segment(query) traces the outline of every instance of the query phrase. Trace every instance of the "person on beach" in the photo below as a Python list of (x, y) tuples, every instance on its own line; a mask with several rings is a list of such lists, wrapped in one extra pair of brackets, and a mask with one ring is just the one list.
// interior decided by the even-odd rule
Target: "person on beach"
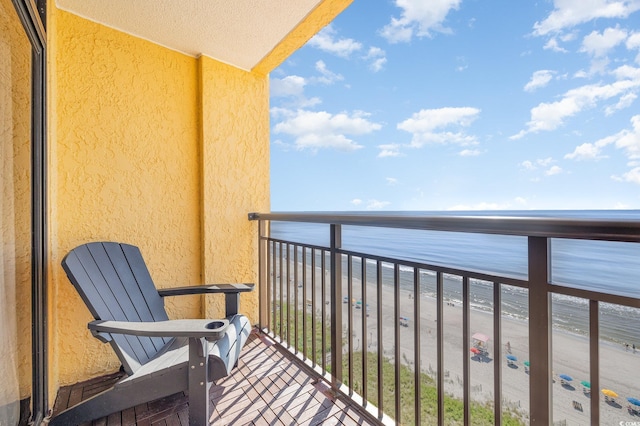
[(511, 354), (511, 348), (510, 341), (507, 341), (506, 345), (506, 349), (507, 353)]

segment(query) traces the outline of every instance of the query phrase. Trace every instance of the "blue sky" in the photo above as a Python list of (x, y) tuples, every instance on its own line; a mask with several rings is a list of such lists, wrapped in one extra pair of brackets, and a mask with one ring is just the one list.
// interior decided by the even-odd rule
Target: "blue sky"
[(640, 72), (640, 0), (496, 0), (356, 0), (337, 18), (271, 74), (271, 211), (337, 211), (592, 209), (640, 209)]

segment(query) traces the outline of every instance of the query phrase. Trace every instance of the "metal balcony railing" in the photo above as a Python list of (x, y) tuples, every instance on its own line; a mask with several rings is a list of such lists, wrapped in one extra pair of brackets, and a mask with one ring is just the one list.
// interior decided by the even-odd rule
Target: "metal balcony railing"
[[(618, 411), (603, 413), (601, 384), (609, 384), (601, 378), (600, 348), (609, 344), (601, 339), (601, 318), (604, 307), (620, 307), (631, 312), (640, 307), (640, 296), (611, 288), (559, 282), (552, 278), (552, 241), (606, 241), (619, 244), (640, 242), (640, 222), (628, 220), (595, 220), (541, 217), (485, 217), (285, 213), (251, 213), (249, 219), (259, 221), (260, 273), (260, 327), (312, 368), (321, 373), (335, 391), (349, 396), (372, 415), (384, 421), (402, 424), (446, 424), (456, 415), (465, 425), (478, 423), (479, 417), (488, 415), (492, 424), (550, 424), (562, 422), (562, 407), (554, 407), (554, 396), (573, 391), (573, 410), (579, 410), (583, 423), (601, 424), (602, 416), (620, 416), (619, 421), (633, 420), (634, 408), (629, 404), (629, 414), (617, 403)], [(365, 244), (354, 249), (343, 236), (344, 229), (402, 230), (406, 232), (436, 231), (458, 235), (517, 237), (523, 247), (521, 270), (496, 271), (487, 265), (466, 266), (464, 252), (453, 262), (433, 261), (427, 258), (407, 259), (386, 250), (368, 249)], [(584, 408), (574, 387), (553, 370), (554, 298), (566, 298), (583, 302), (576, 311), (585, 313), (588, 377), (583, 377)], [(528, 399), (514, 404), (504, 381), (507, 365), (515, 369), (513, 362), (502, 359), (511, 352), (511, 344), (502, 340), (506, 309), (503, 297), (506, 291), (522, 293), (527, 305), (513, 308), (520, 313), (526, 326), (528, 347), (525, 354), (531, 361), (523, 364), (527, 375)], [(305, 234), (285, 238), (272, 235), (269, 230), (284, 223), (322, 224), (326, 230), (328, 243), (316, 243)], [(491, 316), (492, 338), (474, 339), (474, 301), (481, 292)], [(477, 360), (487, 360), (490, 401), (481, 401), (473, 395), (484, 385), (474, 381), (472, 374)], [(444, 350), (453, 334), (448, 318), (460, 315), (461, 338), (457, 342), (458, 351), (453, 357)], [(612, 273), (627, 268), (630, 258), (614, 258), (611, 280), (617, 279)], [(460, 374), (454, 380), (446, 366), (450, 362), (461, 362)], [(425, 351), (434, 351), (435, 367), (428, 360)], [(627, 395), (639, 384), (630, 379)], [(434, 307), (425, 299), (426, 293), (433, 295)], [(461, 310), (449, 311), (450, 304), (458, 304)], [(451, 414), (459, 406), (462, 413)], [(610, 397), (604, 400), (612, 406)], [(589, 273), (578, 270), (573, 274)]]

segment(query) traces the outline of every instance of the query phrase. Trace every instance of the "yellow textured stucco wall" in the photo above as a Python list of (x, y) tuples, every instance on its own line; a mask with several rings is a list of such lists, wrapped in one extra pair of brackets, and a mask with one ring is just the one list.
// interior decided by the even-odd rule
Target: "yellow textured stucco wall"
[[(257, 282), (257, 228), (255, 223), (247, 221), (249, 211), (269, 211), (269, 127), (268, 78), (243, 71), (205, 57), (200, 57), (202, 105), (202, 143), (203, 192), (202, 196), (203, 218), (203, 275), (206, 283), (227, 282)], [(241, 295), (241, 311), (249, 316), (252, 323), (257, 322), (258, 306), (258, 291), (256, 287), (256, 291)], [(207, 296), (206, 313), (208, 317), (224, 316), (224, 298)]]
[[(109, 346), (91, 337), (86, 327), (91, 316), (63, 272), (59, 262), (70, 249), (85, 242), (101, 240), (127, 242), (140, 247), (156, 284), (162, 287), (201, 283), (200, 192), (197, 61), (192, 58), (53, 8), (50, 13), (55, 18), (49, 20), (50, 54), (54, 59), (50, 81), (55, 98), (50, 104), (52, 167), (51, 214), (51, 376), (53, 388), (116, 369), (119, 365)], [(171, 317), (199, 317), (202, 311), (200, 298), (190, 296), (166, 300)]]

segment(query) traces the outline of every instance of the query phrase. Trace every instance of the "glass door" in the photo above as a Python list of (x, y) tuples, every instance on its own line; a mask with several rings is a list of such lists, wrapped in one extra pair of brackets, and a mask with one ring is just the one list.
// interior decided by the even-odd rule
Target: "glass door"
[(0, 170), (1, 176), (0, 219), (1, 244), (0, 251), (0, 360), (0, 375), (2, 382), (0, 389), (0, 425), (17, 425), (20, 419), (20, 401), (29, 399), (31, 395), (31, 296), (32, 274), (31, 264), (32, 186), (31, 166), (32, 104), (32, 47), (14, 6), (10, 0), (0, 0)]

